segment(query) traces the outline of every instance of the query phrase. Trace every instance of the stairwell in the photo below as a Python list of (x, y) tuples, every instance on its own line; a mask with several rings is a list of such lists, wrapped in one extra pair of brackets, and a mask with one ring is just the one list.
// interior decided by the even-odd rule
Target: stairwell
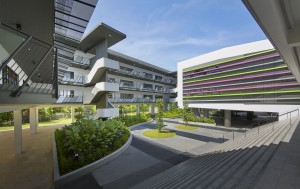
[(246, 135), (241, 135), (233, 141), (228, 141), (200, 155), (175, 166), (136, 185), (132, 188), (146, 189), (155, 188), (238, 188), (254, 188), (257, 183), (261, 178), (266, 168), (281, 144), (290, 133), (297, 127), (299, 120), (299, 116), (295, 116), (288, 119), (269, 124), (247, 131)]

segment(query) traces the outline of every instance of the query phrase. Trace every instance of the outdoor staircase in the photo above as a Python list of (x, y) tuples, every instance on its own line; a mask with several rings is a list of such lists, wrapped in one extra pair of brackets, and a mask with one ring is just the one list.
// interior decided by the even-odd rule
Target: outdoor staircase
[(131, 188), (145, 189), (156, 188), (185, 188), (183, 189), (195, 188), (254, 188), (260, 177), (264, 172), (264, 170), (283, 141), (295, 124), (298, 125), (299, 117), (297, 116), (288, 119), (269, 124), (247, 131), (246, 135), (241, 135), (233, 141), (231, 140), (224, 143), (204, 153), (197, 157), (192, 158), (165, 171), (134, 186)]

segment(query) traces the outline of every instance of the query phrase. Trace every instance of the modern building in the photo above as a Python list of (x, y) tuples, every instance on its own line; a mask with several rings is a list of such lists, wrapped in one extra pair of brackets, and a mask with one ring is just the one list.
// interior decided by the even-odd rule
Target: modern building
[[(160, 98), (164, 99), (166, 106), (171, 103), (176, 101), (176, 72), (172, 72), (142, 61), (108, 49), (107, 56), (96, 63), (97, 69), (102, 69), (102, 71), (95, 71), (95, 65), (93, 66), (92, 60), (95, 55), (91, 54), (87, 54), (81, 51), (76, 51), (73, 62), (68, 67), (63, 78), (59, 82), (59, 97), (57, 103), (66, 104), (72, 104), (76, 103), (80, 104), (89, 105), (97, 102), (92, 95), (93, 92), (98, 91), (105, 93), (99, 97), (102, 104), (105, 100), (108, 106), (101, 108), (99, 105), (98, 111), (107, 112), (104, 114), (99, 113), (97, 116), (105, 118), (105, 117), (118, 116), (118, 109), (109, 109), (114, 107), (115, 104), (135, 104), (148, 103), (152, 105), (151, 111), (152, 109), (154, 112), (154, 103), (156, 99)], [(102, 85), (96, 80), (99, 88), (90, 85), (88, 81), (91, 80), (93, 74), (102, 79)], [(109, 114), (109, 110), (114, 110)]]
[(218, 109), (225, 110), (224, 117), (225, 121), (224, 126), (231, 126), (231, 110), (241, 111), (270, 112), (281, 114), (299, 107), (300, 101), (300, 86), (292, 72), (285, 63), (269, 41), (265, 40), (256, 42), (229, 47), (225, 48), (178, 63), (178, 100), (179, 106), (183, 106), (183, 101), (187, 101), (191, 108), (200, 109)]

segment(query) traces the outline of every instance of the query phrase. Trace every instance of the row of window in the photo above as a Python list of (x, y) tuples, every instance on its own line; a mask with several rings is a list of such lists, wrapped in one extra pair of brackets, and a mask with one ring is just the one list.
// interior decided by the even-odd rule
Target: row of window
[[(124, 80), (120, 80), (120, 84), (122, 84), (122, 86), (127, 87), (134, 87), (134, 82), (132, 81)], [(144, 83), (143, 86), (143, 88), (148, 89), (153, 89), (153, 85), (152, 84), (148, 84)], [(115, 78), (108, 78), (108, 81), (113, 83), (117, 83), (116, 82)], [(160, 90), (164, 89), (163, 88), (163, 86), (155, 85), (155, 89)]]
[[(120, 99), (131, 99), (135, 98), (135, 95), (133, 94), (124, 93), (120, 93)], [(154, 96), (155, 98), (156, 99), (163, 98), (163, 96), (159, 95), (143, 95), (143, 98), (146, 99), (153, 99)], [(110, 98), (114, 98), (113, 95), (113, 93), (109, 93), (108, 96)]]
[[(163, 77), (158, 75), (154, 75), (154, 76), (153, 78), (153, 74), (145, 72), (141, 72), (143, 74), (141, 75), (140, 72), (139, 72), (136, 74), (140, 75), (148, 79), (152, 79), (151, 80), (153, 79), (159, 81), (164, 81)], [(123, 66), (120, 66), (120, 70), (127, 73), (131, 74), (134, 70), (134, 69)], [(172, 79), (169, 79), (165, 81), (169, 82), (167, 83), (172, 83)]]

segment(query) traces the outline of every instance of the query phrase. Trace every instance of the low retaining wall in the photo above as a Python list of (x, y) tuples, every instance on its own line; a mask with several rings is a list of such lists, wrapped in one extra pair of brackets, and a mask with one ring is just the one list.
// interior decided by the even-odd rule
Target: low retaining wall
[[(201, 126), (216, 126), (216, 123), (212, 124), (208, 123), (196, 122), (189, 122), (191, 121), (187, 122), (190, 124), (188, 125)], [(185, 122), (177, 119), (176, 117), (175, 119), (169, 118), (164, 118), (163, 120), (167, 122), (175, 123), (184, 124), (185, 124)]]
[(114, 152), (106, 156), (101, 159), (83, 167), (61, 176), (59, 172), (59, 168), (57, 156), (56, 144), (55, 137), (55, 133), (53, 136), (53, 150), (54, 170), (54, 182), (55, 188), (58, 188), (64, 184), (74, 180), (82, 176), (91, 172), (104, 165), (111, 161), (120, 155), (129, 148), (130, 145), (132, 141), (132, 134), (130, 134), (128, 141), (120, 148)]

